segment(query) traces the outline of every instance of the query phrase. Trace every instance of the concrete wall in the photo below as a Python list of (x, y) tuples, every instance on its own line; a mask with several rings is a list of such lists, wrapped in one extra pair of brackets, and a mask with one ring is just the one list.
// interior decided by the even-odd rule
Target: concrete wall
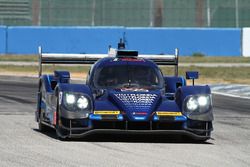
[[(152, 28), (136, 28), (114, 27), (7, 27), (7, 38), (5, 44), (1, 42), (0, 51), (2, 53), (15, 54), (36, 54), (38, 46), (42, 46), (44, 52), (71, 53), (106, 53), (109, 45), (116, 47), (120, 38), (124, 38), (128, 49), (132, 49), (139, 50), (140, 53), (145, 54), (158, 54), (162, 53), (169, 54), (174, 53), (175, 48), (180, 48), (180, 55), (191, 55), (196, 52), (202, 53), (209, 56), (241, 56), (241, 29), (234, 28), (230, 29), (226, 28)], [(1, 27), (0, 29), (0, 37), (1, 35)], [(1, 39), (2, 42), (5, 38)]]
[(8, 38), (7, 42), (8, 44), (7, 53), (20, 54), (32, 54), (37, 53), (38, 46), (42, 46), (44, 52), (70, 53), (107, 53), (108, 49), (108, 45), (113, 45), (117, 44), (118, 39), (123, 36), (124, 29), (120, 27), (111, 28), (107, 27), (91, 28), (93, 27), (8, 27)]
[(206, 55), (219, 56), (241, 56), (241, 29), (219, 29), (221, 28), (214, 29), (200, 28), (202, 29), (192, 28), (185, 28), (187, 29), (179, 28), (162, 28), (158, 29), (132, 28), (128, 28), (126, 31), (126, 36), (128, 41), (129, 47), (134, 47), (139, 49), (139, 51), (144, 52), (149, 54), (158, 53), (170, 53), (174, 51), (174, 48), (180, 48), (180, 55), (191, 55), (195, 52), (202, 53)]
[(5, 54), (6, 52), (6, 38), (7, 34), (6, 31), (7, 27), (3, 26), (0, 26), (0, 54)]

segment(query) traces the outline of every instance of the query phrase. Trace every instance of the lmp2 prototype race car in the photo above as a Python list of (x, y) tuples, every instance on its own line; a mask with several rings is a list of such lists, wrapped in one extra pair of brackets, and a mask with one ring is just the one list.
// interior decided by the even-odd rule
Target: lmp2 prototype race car
[[(55, 128), (58, 138), (62, 139), (82, 137), (98, 132), (98, 133), (145, 134), (174, 134), (187, 136), (200, 141), (205, 141), (210, 138), (213, 128), (212, 124), (213, 118), (211, 92), (209, 86), (198, 86), (194, 85), (194, 80), (198, 78), (198, 72), (193, 71), (186, 72), (186, 79), (178, 75), (178, 52), (177, 48), (174, 55), (138, 55), (138, 51), (125, 50), (125, 44), (120, 42), (117, 49), (110, 48), (108, 54), (68, 54), (42, 53), (41, 47), (39, 47), (39, 58), (40, 62), (39, 77), (38, 104), (35, 114), (38, 125), (40, 131), (44, 131), (49, 127)], [(42, 64), (93, 64), (88, 74), (85, 84), (74, 84), (70, 83), (70, 73), (67, 71), (54, 71), (54, 74), (42, 74)], [(171, 76), (164, 76), (157, 65), (171, 66), (175, 68), (175, 74)], [(193, 85), (187, 86), (186, 81), (188, 79), (193, 79)]]

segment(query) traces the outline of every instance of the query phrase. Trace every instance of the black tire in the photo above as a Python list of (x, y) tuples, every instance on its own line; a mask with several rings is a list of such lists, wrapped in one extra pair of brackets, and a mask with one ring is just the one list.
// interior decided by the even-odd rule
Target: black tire
[(38, 130), (41, 132), (47, 132), (51, 129), (49, 127), (42, 123), (41, 117), (41, 113), (38, 119)]
[[(57, 119), (55, 128), (57, 139), (62, 141), (66, 141), (69, 139), (67, 137), (63, 136), (63, 133), (59, 126), (58, 122), (59, 122), (58, 118), (59, 120), (59, 109), (58, 108), (59, 102), (57, 97), (57, 108), (56, 106), (57, 110)], [(59, 95), (56, 96), (59, 97)]]
[[(50, 128), (44, 124), (42, 122), (43, 117), (42, 119), (42, 113), (40, 108), (39, 108), (38, 123), (38, 130), (41, 132), (46, 132), (50, 130)], [(40, 86), (39, 84), (40, 88), (39, 90), (41, 90), (41, 84)], [(41, 104), (41, 99), (39, 99), (40, 101)], [(43, 94), (39, 95), (42, 96), (42, 95)]]

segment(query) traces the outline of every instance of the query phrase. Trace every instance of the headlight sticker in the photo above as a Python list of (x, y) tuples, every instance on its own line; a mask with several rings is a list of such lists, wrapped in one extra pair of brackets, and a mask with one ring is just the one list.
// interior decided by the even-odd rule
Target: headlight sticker
[(63, 104), (62, 103), (63, 92), (59, 92), (59, 105)]

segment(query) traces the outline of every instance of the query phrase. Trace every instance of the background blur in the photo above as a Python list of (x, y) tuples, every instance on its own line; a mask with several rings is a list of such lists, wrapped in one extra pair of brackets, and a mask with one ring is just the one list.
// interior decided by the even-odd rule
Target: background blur
[(39, 25), (44, 26), (106, 26), (147, 27), (245, 27), (250, 26), (250, 0), (0, 0), (0, 25), (17, 26)]
[[(190, 70), (199, 71), (201, 75), (200, 83), (231, 83), (250, 84), (250, 0), (0, 0), (0, 75), (26, 75), (37, 76), (37, 62), (38, 46), (42, 46), (43, 52), (54, 53), (76, 53), (103, 54), (107, 53), (108, 46), (116, 47), (120, 38), (124, 39), (127, 49), (134, 49), (138, 50), (140, 54), (173, 54), (176, 47), (180, 49), (180, 74), (185, 76), (185, 71)], [(75, 78), (87, 74), (88, 68), (75, 66), (76, 67), (61, 67), (62, 69), (73, 70)], [(168, 68), (164, 68), (163, 73), (169, 74)], [(52, 68), (45, 72), (53, 72)]]
[(115, 46), (119, 39), (123, 38), (126, 43), (128, 49), (137, 49), (140, 53), (147, 54), (157, 54), (170, 53), (176, 48), (180, 48), (180, 55), (188, 56), (198, 52), (208, 56), (241, 56), (250, 57), (250, 0), (0, 0), (0, 54), (37, 54), (37, 46), (42, 46), (45, 52), (72, 53), (106, 53), (108, 45)]

